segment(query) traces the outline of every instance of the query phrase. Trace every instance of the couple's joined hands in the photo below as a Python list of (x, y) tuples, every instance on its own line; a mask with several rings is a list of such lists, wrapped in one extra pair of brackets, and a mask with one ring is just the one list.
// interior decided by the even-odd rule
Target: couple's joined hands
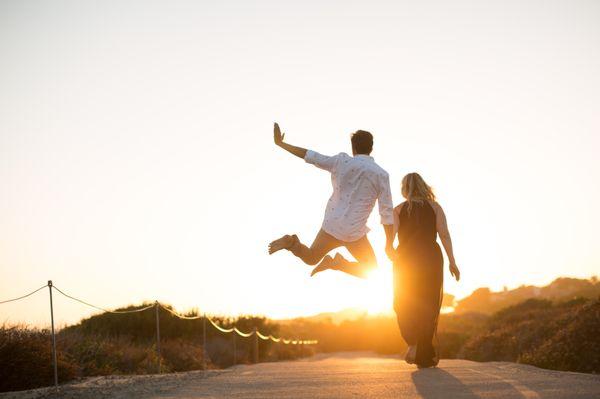
[(397, 257), (397, 253), (393, 246), (394, 245), (386, 245), (385, 250), (387, 256), (390, 261), (395, 262)]
[[(394, 262), (398, 259), (398, 255), (395, 249), (391, 245), (387, 245), (385, 249), (386, 254), (390, 260), (390, 261)], [(450, 274), (455, 278), (457, 282), (460, 280), (460, 271), (458, 267), (455, 262), (450, 262), (449, 269)]]

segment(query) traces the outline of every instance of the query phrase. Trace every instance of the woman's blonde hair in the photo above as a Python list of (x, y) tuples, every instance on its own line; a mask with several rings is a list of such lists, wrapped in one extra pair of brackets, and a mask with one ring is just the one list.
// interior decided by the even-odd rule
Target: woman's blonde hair
[(425, 201), (435, 201), (436, 199), (435, 195), (432, 189), (417, 172), (407, 174), (404, 178), (403, 177), (401, 191), (408, 203), (408, 211), (410, 211), (414, 203), (422, 203)]

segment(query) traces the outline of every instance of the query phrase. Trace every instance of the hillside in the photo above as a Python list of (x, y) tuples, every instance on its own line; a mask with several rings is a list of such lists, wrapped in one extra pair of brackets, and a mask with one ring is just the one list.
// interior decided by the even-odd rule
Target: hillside
[(521, 286), (515, 289), (494, 292), (487, 288), (479, 288), (467, 297), (457, 301), (455, 311), (457, 314), (475, 312), (487, 314), (491, 314), (505, 308), (532, 298), (554, 301), (567, 301), (578, 297), (591, 298), (597, 298), (600, 294), (600, 282), (595, 276), (589, 279), (568, 278), (566, 277), (558, 278), (548, 285), (543, 287), (533, 286)]
[(491, 316), (486, 322), (483, 330), (469, 339), (460, 351), (459, 356), (467, 359), (481, 361), (509, 361), (530, 364), (549, 369), (595, 373), (600, 372), (600, 299), (590, 300), (580, 298), (571, 301), (554, 303), (544, 299), (530, 299), (517, 305), (506, 308)]

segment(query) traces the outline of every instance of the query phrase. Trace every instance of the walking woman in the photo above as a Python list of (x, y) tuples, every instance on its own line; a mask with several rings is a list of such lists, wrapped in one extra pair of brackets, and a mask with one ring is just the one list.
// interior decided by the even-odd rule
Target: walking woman
[(443, 259), (441, 250), (435, 239), (439, 235), (450, 263), (450, 273), (459, 281), (460, 273), (454, 258), (451, 239), (442, 207), (436, 202), (434, 193), (418, 173), (410, 173), (402, 180), (402, 194), (406, 201), (394, 208), (394, 219), (398, 240), (398, 246), (394, 252), (389, 254), (394, 262), (394, 307), (402, 336), (409, 346), (405, 359), (409, 363), (422, 367), (431, 367), (437, 365), (439, 358), (433, 342), (436, 332), (443, 293)]

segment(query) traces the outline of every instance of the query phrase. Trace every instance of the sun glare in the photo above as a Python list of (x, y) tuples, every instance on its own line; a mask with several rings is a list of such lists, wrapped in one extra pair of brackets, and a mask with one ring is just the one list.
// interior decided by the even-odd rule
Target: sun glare
[(388, 313), (392, 311), (393, 292), (392, 275), (392, 271), (390, 267), (384, 267), (380, 266), (370, 272), (365, 282), (366, 287), (365, 290), (366, 295), (364, 299), (364, 308), (369, 314)]

